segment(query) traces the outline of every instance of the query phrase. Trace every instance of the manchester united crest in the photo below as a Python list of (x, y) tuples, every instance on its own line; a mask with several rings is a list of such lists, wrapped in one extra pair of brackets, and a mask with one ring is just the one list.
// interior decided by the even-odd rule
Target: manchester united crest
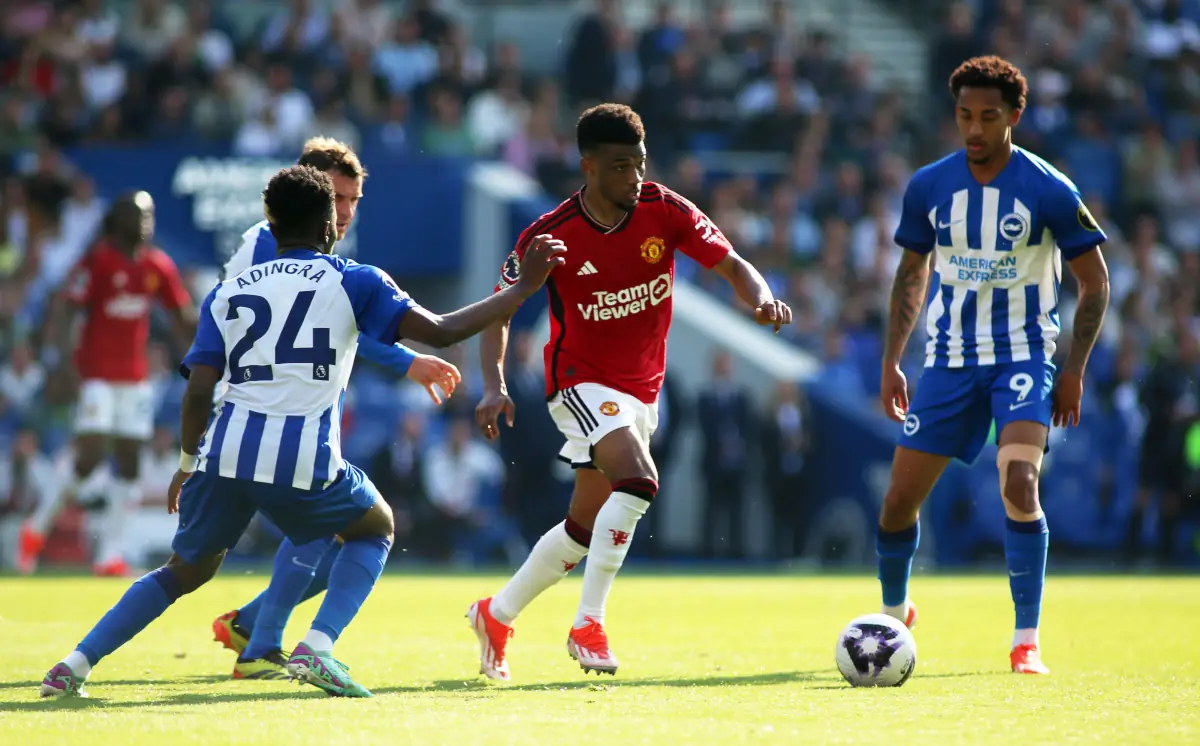
[(159, 287), (160, 281), (158, 275), (153, 273), (148, 273), (145, 277), (145, 291), (151, 294), (156, 293)]
[(641, 245), (641, 255), (644, 260), (651, 264), (656, 264), (661, 260), (665, 253), (665, 244), (662, 238), (655, 237), (649, 237)]
[(599, 409), (601, 413), (607, 416), (616, 416), (620, 411), (619, 406), (616, 402), (608, 401), (601, 404)]

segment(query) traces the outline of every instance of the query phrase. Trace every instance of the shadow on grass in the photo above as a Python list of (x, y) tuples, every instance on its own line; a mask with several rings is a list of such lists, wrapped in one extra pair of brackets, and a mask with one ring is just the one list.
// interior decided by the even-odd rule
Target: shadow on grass
[[(600, 691), (657, 687), (687, 688), (768, 686), (798, 683), (820, 682), (819, 686), (805, 687), (816, 690), (851, 689), (829, 670), (814, 671), (790, 671), (740, 675), (668, 678), (618, 679), (604, 678), (517, 685), (494, 684), (480, 679), (444, 679), (418, 684), (379, 687), (373, 690), (375, 695), (441, 693), (489, 693), (501, 697), (507, 692)], [(148, 701), (109, 701), (102, 696), (109, 687), (153, 685), (151, 680), (98, 681), (92, 697), (13, 702), (0, 702), (0, 712), (44, 711), (48, 708), (69, 710), (102, 709), (157, 708), (239, 702), (310, 699), (326, 699), (327, 695), (311, 687), (295, 687), (282, 682), (279, 691), (226, 691), (186, 692)], [(991, 671), (932, 674), (920, 677), (933, 679), (988, 676), (1001, 674)], [(180, 684), (228, 681), (226, 676), (195, 676), (158, 683)], [(0, 689), (37, 686), (30, 682), (0, 682)]]
[[(790, 671), (737, 676), (715, 676), (688, 678), (605, 679), (579, 680), (509, 686), (492, 684), (480, 679), (445, 679), (419, 684), (378, 687), (373, 690), (376, 695), (438, 693), (492, 693), (501, 697), (505, 692), (581, 690), (607, 690), (624, 688), (677, 687), (766, 686), (818, 680), (827, 676), (827, 672)], [(88, 690), (92, 697), (12, 702), (0, 702), (0, 712), (44, 711), (48, 708), (72, 710), (99, 708), (105, 709), (152, 708), (197, 705), (210, 705), (215, 703), (305, 699), (325, 699), (326, 695), (311, 687), (298, 688), (284, 685), (277, 691), (225, 691), (187, 692), (147, 701), (109, 701), (102, 696), (107, 688), (118, 686), (140, 686), (156, 683), (150, 680), (116, 680), (98, 682)], [(227, 677), (204, 676), (170, 680), (169, 684), (210, 683), (228, 680)], [(0, 682), (0, 690), (24, 687), (35, 688), (37, 683), (27, 682)]]
[(465, 682), (473, 689), (492, 689), (498, 691), (540, 691), (623, 688), (668, 687), (680, 688), (736, 686), (766, 686), (819, 680), (826, 675), (826, 671), (787, 671), (746, 675), (706, 676), (682, 678), (668, 678), (662, 677), (635, 679), (619, 679), (607, 676), (588, 677), (571, 681), (516, 685), (492, 685), (480, 680)]
[[(1012, 675), (1008, 672), (999, 670), (991, 671), (961, 672), (953, 672), (930, 674), (914, 674), (914, 680), (927, 679), (946, 679), (972, 677), (977, 678)], [(843, 681), (837, 681), (836, 683), (806, 688), (816, 691), (827, 690), (848, 690), (853, 688)], [(863, 687), (865, 691), (874, 687)]]
[[(208, 684), (229, 680), (229, 674), (212, 674), (208, 675), (185, 676), (172, 679), (170, 683), (195, 684)], [(124, 680), (105, 680), (101, 681), (101, 686), (136, 686), (151, 685), (157, 683), (154, 679), (128, 679)], [(0, 690), (31, 688), (36, 688), (41, 681), (6, 681), (0, 683)]]

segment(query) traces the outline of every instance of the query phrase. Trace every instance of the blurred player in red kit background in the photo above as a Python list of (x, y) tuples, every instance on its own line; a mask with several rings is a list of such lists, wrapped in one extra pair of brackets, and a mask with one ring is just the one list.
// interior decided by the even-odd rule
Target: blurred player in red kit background
[(195, 323), (192, 301), (169, 255), (151, 244), (154, 228), (154, 202), (149, 194), (140, 190), (117, 199), (104, 219), (102, 239), (88, 252), (68, 277), (54, 327), (64, 333), (63, 346), (71, 344), (75, 313), (83, 312), (82, 328), (74, 341), (74, 362), (80, 385), (74, 425), (74, 473), (66, 477), (51, 510), (41, 510), (22, 527), (18, 561), (21, 571), (32, 572), (63, 499), (78, 492), (80, 486), (111, 454), (114, 460), (114, 478), (105, 491), (107, 503), (93, 569), (100, 575), (125, 575), (129, 570), (122, 554), (124, 521), (129, 509), (141, 500), (137, 483), (140, 451), (153, 432), (153, 415), (147, 348), (149, 339), (152, 305), (156, 302), (168, 312), (176, 332), (185, 340), (192, 338)]

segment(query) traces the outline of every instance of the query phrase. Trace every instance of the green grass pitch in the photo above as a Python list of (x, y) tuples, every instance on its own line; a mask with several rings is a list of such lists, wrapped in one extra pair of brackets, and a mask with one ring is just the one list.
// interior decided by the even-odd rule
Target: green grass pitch
[[(233, 656), (211, 641), (210, 620), (260, 591), (266, 578), (230, 573), (182, 600), (131, 644), (100, 664), (88, 682), (89, 700), (40, 701), (36, 687), (41, 677), (122, 594), (125, 581), (84, 578), (0, 579), (0, 635), (5, 647), (0, 673), (0, 744), (345, 744), (613, 744), (1026, 743), (1200, 744), (1200, 578), (1053, 577), (1048, 581), (1042, 633), (1049, 678), (1016, 676), (1006, 670), (1012, 612), (1004, 576), (917, 577), (911, 589), (920, 609), (918, 666), (911, 680), (901, 689), (853, 690), (843, 683), (832, 661), (837, 632), (851, 617), (877, 609), (877, 582), (868, 577), (710, 576), (625, 576), (618, 581), (610, 601), (608, 629), (622, 668), (616, 677), (584, 677), (563, 647), (579, 589), (578, 576), (549, 591), (520, 618), (509, 656), (515, 681), (508, 685), (488, 685), (477, 676), (476, 643), (462, 616), (469, 602), (496, 589), (502, 577), (387, 574), (338, 646), (338, 655), (377, 696), (369, 700), (331, 699), (316, 690), (283, 683), (228, 680)], [(316, 611), (312, 601), (295, 613), (286, 641), (295, 643)]]

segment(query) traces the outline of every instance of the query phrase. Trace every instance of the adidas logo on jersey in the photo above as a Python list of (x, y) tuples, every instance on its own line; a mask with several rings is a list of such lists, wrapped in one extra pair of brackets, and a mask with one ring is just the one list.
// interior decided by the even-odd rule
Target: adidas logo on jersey
[(584, 265), (580, 269), (576, 274), (580, 276), (597, 274), (596, 268), (592, 265), (590, 261), (585, 261)]

